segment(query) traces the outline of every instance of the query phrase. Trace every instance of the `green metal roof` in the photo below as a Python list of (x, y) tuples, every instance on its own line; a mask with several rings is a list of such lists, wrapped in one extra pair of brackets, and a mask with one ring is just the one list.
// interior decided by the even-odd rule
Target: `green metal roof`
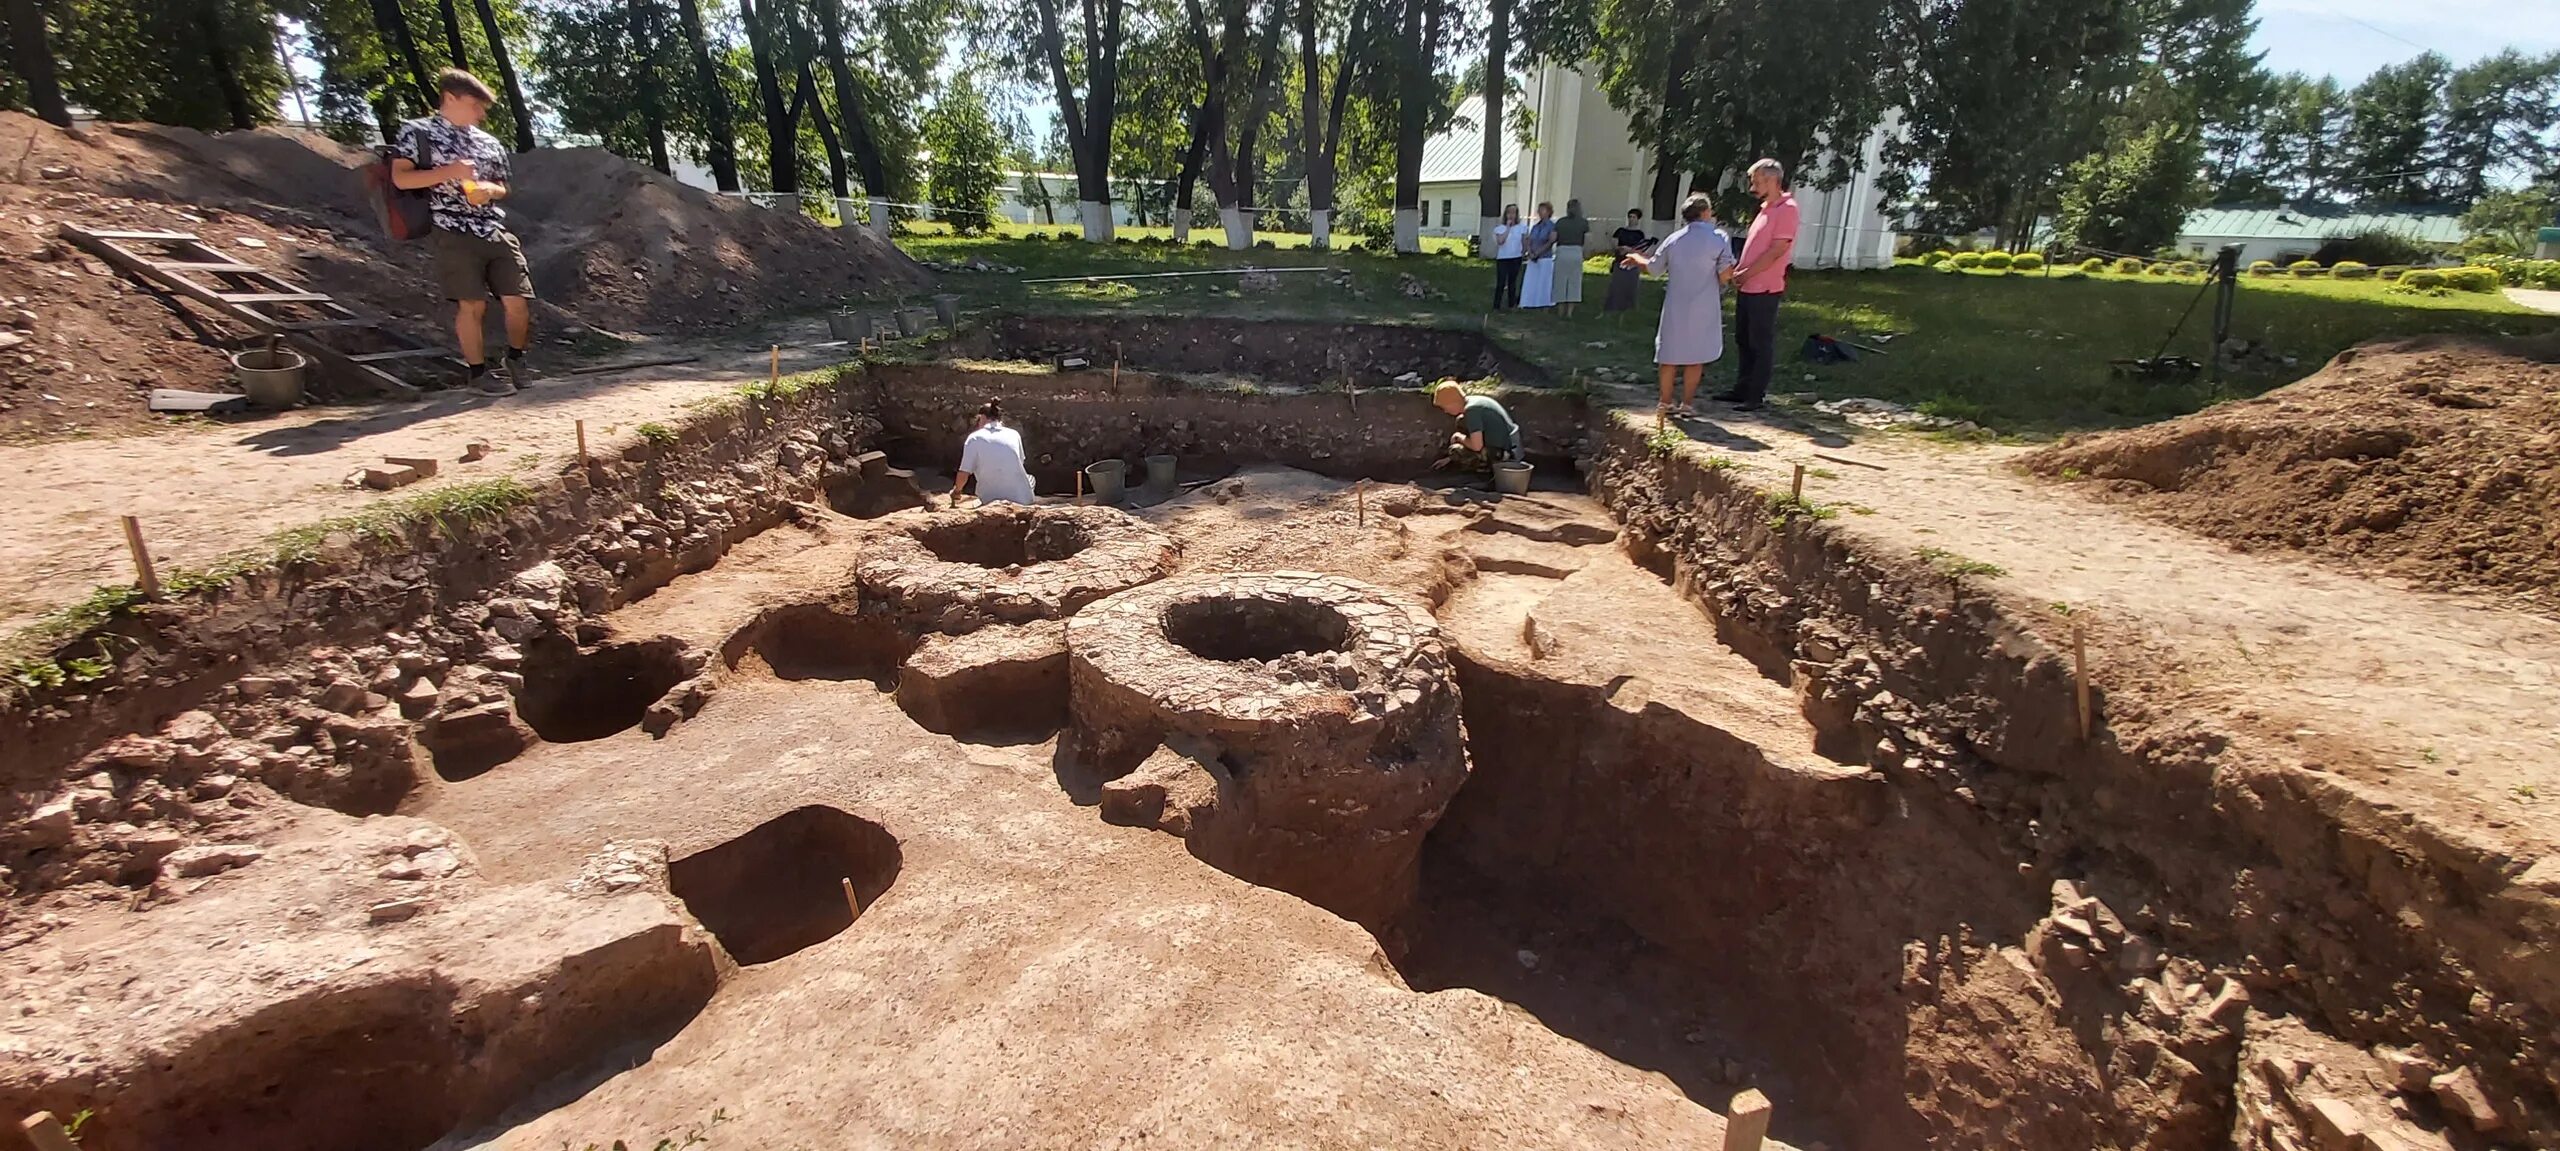
[(2180, 230), (2181, 237), (2195, 237), (2315, 241), (2334, 236), (2347, 236), (2373, 232), (2390, 232), (2424, 243), (2455, 244), (2465, 238), (2458, 213), (2416, 209), (2371, 211), (2260, 205), (2230, 205), (2199, 209), (2189, 214)]

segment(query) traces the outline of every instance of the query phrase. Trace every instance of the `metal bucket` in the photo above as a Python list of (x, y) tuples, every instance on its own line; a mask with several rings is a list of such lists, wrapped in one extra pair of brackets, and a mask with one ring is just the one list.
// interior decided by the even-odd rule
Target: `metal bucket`
[(1146, 484), (1151, 487), (1171, 487), (1177, 480), (1177, 457), (1169, 454), (1158, 454), (1145, 457), (1145, 464), (1147, 473)]
[(899, 308), (896, 313), (896, 322), (902, 336), (913, 337), (924, 335), (929, 329), (933, 313), (930, 309), (920, 308)]
[(867, 321), (857, 313), (850, 311), (838, 311), (831, 314), (826, 318), (831, 339), (840, 341), (857, 342), (868, 336), (870, 331)]
[(1096, 504), (1117, 505), (1125, 496), (1126, 460), (1108, 459), (1088, 465), (1084, 470), (1088, 493)]
[(297, 405), (304, 397), (304, 385), (307, 363), (304, 357), (292, 350), (279, 348), (262, 348), (233, 353), (230, 358), (243, 391), (254, 405), (265, 408), (284, 409)]
[(956, 328), (960, 318), (960, 295), (946, 293), (933, 296), (934, 311), (939, 324), (946, 328)]
[(1524, 462), (1502, 462), (1495, 464), (1493, 470), (1495, 489), (1499, 494), (1514, 495), (1525, 495), (1530, 489), (1532, 466)]

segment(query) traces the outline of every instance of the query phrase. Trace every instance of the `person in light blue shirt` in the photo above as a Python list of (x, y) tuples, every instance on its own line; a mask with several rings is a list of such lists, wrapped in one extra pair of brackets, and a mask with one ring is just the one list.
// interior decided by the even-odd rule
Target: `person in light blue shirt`
[(951, 493), (953, 506), (974, 476), (980, 506), (1004, 501), (1028, 505), (1035, 502), (1033, 484), (1024, 464), (1024, 449), (1020, 433), (1004, 425), (1000, 402), (990, 398), (977, 413), (975, 430), (966, 438)]

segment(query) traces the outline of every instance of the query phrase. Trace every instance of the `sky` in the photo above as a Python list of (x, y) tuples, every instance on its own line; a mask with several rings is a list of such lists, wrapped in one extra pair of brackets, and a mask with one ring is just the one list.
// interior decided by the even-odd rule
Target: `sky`
[(2271, 71), (2331, 75), (2350, 87), (2381, 66), (2400, 62), (2432, 48), (2460, 66), (2512, 46), (2532, 54), (2560, 50), (2560, 0), (2257, 0), (2258, 27), (2251, 46), (2265, 53), (2263, 64)]

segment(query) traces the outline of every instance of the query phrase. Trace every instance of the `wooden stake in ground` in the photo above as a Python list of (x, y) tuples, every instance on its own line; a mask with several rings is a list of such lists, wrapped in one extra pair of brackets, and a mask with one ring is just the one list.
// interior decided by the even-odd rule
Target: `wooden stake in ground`
[(1793, 476), (1791, 492), (1791, 501), (1800, 505), (1803, 499), (1802, 495), (1806, 469), (1803, 464), (1795, 464), (1793, 470)]
[(26, 1117), (21, 1123), (21, 1129), (27, 1143), (36, 1151), (78, 1151), (78, 1147), (51, 1113), (40, 1111)]
[(1356, 525), (1365, 529), (1365, 478), (1355, 482), (1355, 507)]
[(137, 586), (145, 598), (157, 599), (161, 589), (152, 560), (147, 549), (137, 516), (128, 515), (121, 517), (130, 554), (137, 572)]
[(2075, 622), (2072, 633), (2075, 691), (2079, 733), (2084, 742), (2093, 736), (2093, 712), (2086, 664), (2085, 629)]
[(770, 360), (770, 382), (772, 386), (778, 387), (779, 375), (779, 345), (771, 345)]
[(1075, 485), (1074, 504), (1081, 506), (1084, 496), (1084, 471), (1079, 467), (1075, 473)]
[(1733, 1097), (1728, 1107), (1722, 1151), (1759, 1151), (1764, 1145), (1771, 1118), (1772, 1106), (1764, 1094), (1756, 1089), (1746, 1089)]
[(863, 910), (858, 895), (851, 879), (848, 877), (841, 880), (846, 901), (853, 916), (858, 919)]
[(586, 432), (584, 420), (575, 420), (578, 460), (582, 468), (590, 466)]

